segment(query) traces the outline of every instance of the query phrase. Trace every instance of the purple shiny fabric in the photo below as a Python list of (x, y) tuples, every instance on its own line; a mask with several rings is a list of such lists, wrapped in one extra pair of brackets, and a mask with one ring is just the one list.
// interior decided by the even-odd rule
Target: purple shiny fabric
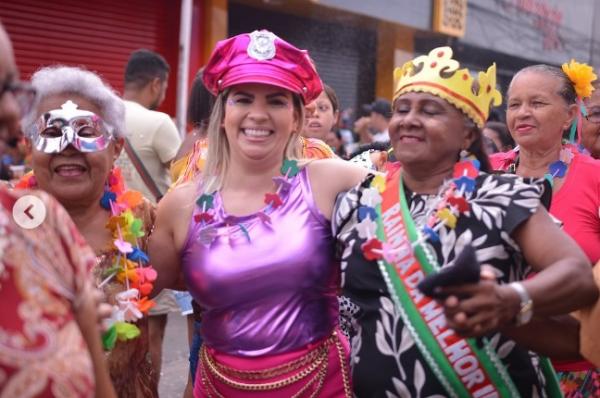
[[(183, 271), (190, 293), (204, 309), (201, 331), (205, 344), (224, 353), (246, 356), (255, 356), (281, 353), (297, 349), (329, 335), (338, 323), (337, 291), (339, 284), (339, 264), (334, 261), (330, 224), (315, 206), (305, 167), (291, 182), (289, 191), (282, 193), (283, 204), (270, 214), (270, 223), (262, 221), (256, 214), (240, 217), (227, 215), (222, 206), (220, 195), (216, 194), (214, 200), (215, 222), (210, 224), (221, 232), (230, 230), (229, 238), (220, 235), (208, 246), (198, 241), (202, 227), (192, 219), (183, 253)], [(226, 226), (227, 222), (244, 223), (251, 241), (236, 227)], [(201, 211), (197, 207), (193, 214), (197, 214)]]

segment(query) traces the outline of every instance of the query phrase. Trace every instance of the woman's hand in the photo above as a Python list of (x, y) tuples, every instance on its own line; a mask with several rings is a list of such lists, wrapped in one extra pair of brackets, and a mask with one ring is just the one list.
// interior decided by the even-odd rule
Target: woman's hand
[(438, 292), (449, 296), (442, 302), (448, 326), (464, 337), (477, 337), (496, 330), (512, 322), (520, 309), (520, 298), (517, 292), (507, 285), (498, 285), (492, 267), (482, 266), (480, 283), (440, 288)]
[(95, 304), (96, 310), (98, 328), (101, 333), (104, 333), (107, 329), (104, 321), (110, 317), (112, 313), (112, 306), (106, 302), (106, 299), (104, 294), (101, 290), (97, 289), (93, 289), (92, 294), (93, 300)]

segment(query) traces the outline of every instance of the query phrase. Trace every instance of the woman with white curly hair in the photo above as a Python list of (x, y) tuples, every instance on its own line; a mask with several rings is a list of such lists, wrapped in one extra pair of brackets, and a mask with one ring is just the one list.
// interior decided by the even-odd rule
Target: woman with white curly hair
[(153, 223), (154, 209), (138, 192), (126, 191), (119, 170), (113, 166), (123, 146), (124, 126), (124, 105), (115, 92), (94, 73), (77, 67), (55, 66), (41, 69), (32, 76), (31, 83), (38, 93), (38, 98), (33, 112), (24, 119), (23, 126), (32, 146), (32, 172), (24, 177), (16, 187), (41, 189), (51, 194), (64, 206), (80, 231), (96, 254), (96, 264), (93, 271), (98, 283), (102, 287), (113, 310), (108, 329), (103, 338), (104, 348), (111, 351), (107, 356), (111, 378), (119, 397), (157, 397), (158, 379), (148, 354), (147, 319), (143, 316), (153, 304), (148, 298), (156, 272), (148, 266), (145, 252), (146, 238)]

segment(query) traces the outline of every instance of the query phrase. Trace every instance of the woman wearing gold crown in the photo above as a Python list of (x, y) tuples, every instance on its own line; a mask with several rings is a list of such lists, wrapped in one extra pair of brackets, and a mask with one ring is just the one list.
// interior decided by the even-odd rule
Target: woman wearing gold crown
[[(489, 174), (489, 164), (481, 146), (481, 129), (488, 115), (490, 104), (499, 105), (502, 97), (495, 87), (495, 64), (474, 81), (468, 70), (460, 68), (449, 47), (442, 47), (397, 68), (392, 118), (389, 129), (392, 145), (403, 168), (387, 177), (370, 176), (338, 201), (334, 225), (342, 253), (343, 315), (351, 335), (354, 392), (360, 397), (419, 397), (442, 396), (507, 397), (560, 396), (557, 380), (549, 363), (515, 341), (537, 343), (520, 325), (539, 322), (534, 318), (566, 313), (594, 301), (598, 295), (585, 255), (553, 222), (540, 202), (541, 187), (524, 183), (519, 177)], [(447, 280), (424, 294), (416, 285), (441, 268)], [(577, 352), (576, 338), (552, 341), (567, 356)], [(456, 260), (470, 252), (477, 260)], [(537, 272), (536, 278), (524, 280), (531, 272)], [(486, 265), (480, 273), (478, 262)], [(544, 239), (539, 239), (539, 231), (544, 231)]]
[[(600, 218), (598, 211), (600, 204), (600, 161), (595, 160), (583, 153), (582, 141), (580, 132), (584, 117), (588, 116), (582, 101), (591, 95), (594, 89), (592, 82), (597, 78), (590, 66), (572, 61), (563, 65), (561, 69), (546, 65), (538, 65), (527, 67), (516, 74), (508, 89), (507, 124), (514, 139), (519, 146), (517, 150), (491, 156), (494, 168), (511, 172), (521, 176), (545, 178), (552, 187), (552, 201), (549, 212), (563, 223), (565, 232), (580, 246), (592, 264), (596, 264), (600, 259)], [(589, 362), (555, 362), (555, 369), (560, 372), (562, 390), (568, 396), (600, 396), (600, 375)]]

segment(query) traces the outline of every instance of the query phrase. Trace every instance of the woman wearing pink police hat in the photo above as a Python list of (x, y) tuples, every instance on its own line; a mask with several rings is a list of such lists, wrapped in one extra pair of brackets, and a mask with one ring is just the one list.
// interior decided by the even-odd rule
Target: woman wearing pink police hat
[(150, 257), (160, 276), (155, 289), (174, 287), (182, 274), (189, 291), (204, 310), (201, 334), (204, 340), (193, 396), (236, 397), (351, 397), (351, 389), (347, 363), (348, 346), (344, 338), (338, 331), (338, 308), (339, 264), (335, 263), (330, 223), (335, 196), (357, 184), (366, 174), (365, 170), (336, 159), (301, 161), (298, 140), (304, 120), (304, 105), (314, 100), (322, 90), (322, 83), (306, 51), (302, 51), (267, 31), (256, 31), (249, 34), (242, 34), (218, 43), (204, 71), (204, 83), (217, 97), (208, 128), (209, 147), (204, 173), (198, 181), (181, 185), (165, 196), (159, 207), (155, 230), (151, 238)]

